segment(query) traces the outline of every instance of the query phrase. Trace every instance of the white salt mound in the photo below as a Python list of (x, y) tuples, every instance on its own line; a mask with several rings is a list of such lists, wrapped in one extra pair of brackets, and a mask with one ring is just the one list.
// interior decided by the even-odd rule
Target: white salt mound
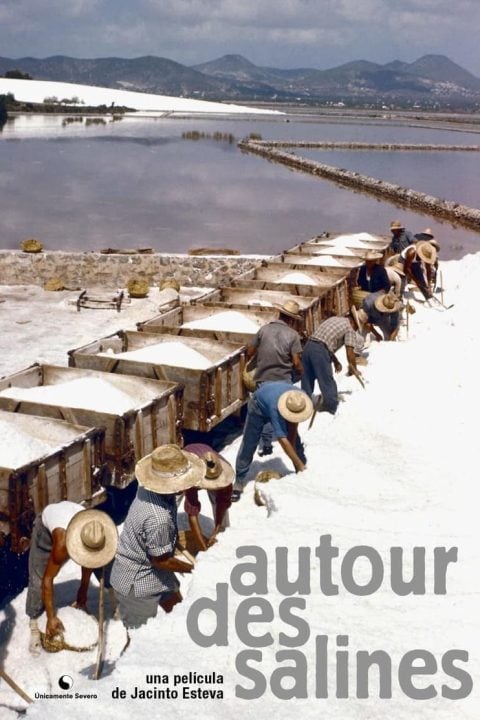
[[(62, 622), (65, 628), (64, 637), (64, 641), (68, 644), (74, 647), (89, 647), (97, 642), (98, 638), (98, 623), (95, 617), (81, 610), (71, 607), (63, 607), (58, 609), (57, 615)], [(46, 624), (46, 615), (45, 612), (39, 620), (39, 627), (42, 632), (45, 632)], [(94, 610), (93, 605), (90, 609)]]
[[(115, 357), (119, 359), (130, 360), (175, 366), (180, 367), (198, 369), (206, 369), (210, 367), (213, 361), (195, 349), (181, 342), (176, 341), (172, 342), (158, 343), (152, 345), (137, 349), (116, 354)], [(99, 355), (107, 355), (108, 353), (99, 353)]]
[(307, 258), (301, 260), (301, 264), (310, 265), (320, 265), (328, 267), (341, 267), (343, 266), (341, 262), (335, 258), (330, 256), (322, 256), (318, 255)]
[(252, 333), (256, 333), (261, 325), (260, 319), (258, 322), (253, 320), (249, 317), (238, 311), (225, 311), (217, 314), (184, 323), (181, 327), (186, 328), (207, 329), (223, 331), (230, 331)]
[(304, 273), (300, 272), (292, 272), (284, 275), (279, 278), (281, 282), (296, 284), (300, 284), (319, 285), (320, 283), (314, 278)]
[(134, 408), (138, 402), (133, 397), (122, 391), (106, 380), (92, 377), (86, 377), (52, 385), (46, 385), (27, 388), (11, 387), (0, 392), (0, 396), (21, 400), (96, 411), (121, 414)]
[(32, 462), (51, 452), (55, 444), (40, 440), (23, 431), (7, 421), (0, 420), (0, 467), (13, 469), (18, 468), (27, 463)]
[(342, 255), (355, 257), (355, 254), (349, 247), (341, 245), (332, 248), (317, 250), (316, 253), (318, 255), (331, 255), (336, 253), (341, 252)]

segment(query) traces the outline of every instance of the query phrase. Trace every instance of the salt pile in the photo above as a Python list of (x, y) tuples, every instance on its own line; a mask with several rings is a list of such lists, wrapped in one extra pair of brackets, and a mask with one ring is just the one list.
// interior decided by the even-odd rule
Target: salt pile
[[(150, 362), (156, 364), (173, 365), (173, 366), (196, 369), (207, 369), (212, 365), (212, 361), (197, 350), (181, 342), (175, 341), (173, 342), (158, 343), (131, 351), (122, 352), (115, 355), (116, 358), (124, 360), (131, 360), (143, 362)], [(99, 353), (99, 355), (110, 355), (108, 352), (106, 353)]]
[(135, 407), (138, 402), (131, 396), (115, 387), (111, 382), (98, 378), (86, 377), (52, 385), (46, 385), (29, 388), (10, 387), (0, 392), (0, 396), (14, 399), (68, 407), (121, 414)]
[(184, 323), (181, 327), (186, 328), (190, 328), (240, 332), (252, 333), (256, 333), (261, 325), (260, 321), (256, 322), (238, 311), (225, 311), (217, 314)]
[(355, 248), (362, 248), (376, 246), (382, 241), (382, 238), (373, 236), (368, 233), (357, 233), (359, 234), (341, 235), (329, 241), (336, 246)]
[(355, 257), (355, 254), (349, 247), (341, 245), (327, 249), (317, 250), (315, 254), (320, 255), (331, 255), (339, 252), (340, 250), (342, 255), (350, 256)]
[(318, 256), (306, 257), (300, 261), (296, 261), (302, 264), (307, 265), (317, 265), (329, 267), (344, 267), (344, 265), (337, 259), (328, 255), (323, 256), (317, 255)]
[(320, 283), (314, 278), (304, 273), (300, 272), (292, 272), (284, 275), (279, 278), (281, 282), (296, 284), (300, 284), (319, 285)]
[[(58, 609), (57, 616), (62, 622), (65, 628), (64, 637), (64, 642), (73, 647), (82, 648), (89, 647), (95, 644), (98, 639), (98, 624), (94, 616), (88, 614), (82, 610), (71, 607), (63, 607)], [(42, 632), (45, 632), (46, 624), (46, 613), (39, 619), (39, 627)]]
[(12, 469), (18, 468), (30, 462), (37, 460), (46, 454), (50, 454), (54, 445), (38, 439), (16, 427), (11, 423), (0, 419), (0, 466)]

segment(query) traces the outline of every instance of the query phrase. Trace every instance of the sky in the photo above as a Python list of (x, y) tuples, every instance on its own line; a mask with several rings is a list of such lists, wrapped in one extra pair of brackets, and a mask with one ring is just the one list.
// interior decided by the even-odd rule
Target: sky
[(480, 23), (480, 3), (476, 0), (443, 0), (92, 0), (0, 0), (0, 56), (17, 58), (25, 56), (42, 57), (61, 54), (76, 57), (136, 57), (146, 55), (165, 57), (187, 65), (208, 61), (229, 53), (242, 54), (257, 65), (288, 68), (307, 67), (325, 69), (358, 59), (384, 63), (396, 60), (411, 62), (426, 54), (443, 54), (475, 74), (480, 75), (477, 30)]

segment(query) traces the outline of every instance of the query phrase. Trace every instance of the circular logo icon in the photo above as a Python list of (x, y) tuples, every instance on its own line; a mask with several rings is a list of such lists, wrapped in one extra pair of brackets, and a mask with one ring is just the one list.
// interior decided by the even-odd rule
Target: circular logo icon
[(67, 675), (63, 675), (59, 678), (58, 683), (59, 687), (64, 690), (68, 690), (72, 688), (73, 686), (73, 679), (69, 676)]

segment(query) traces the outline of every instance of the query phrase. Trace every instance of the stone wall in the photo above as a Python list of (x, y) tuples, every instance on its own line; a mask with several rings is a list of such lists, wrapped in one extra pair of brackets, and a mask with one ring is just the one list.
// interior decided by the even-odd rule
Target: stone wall
[[(239, 147), (245, 151), (257, 154), (270, 160), (284, 164), (291, 168), (333, 181), (344, 186), (357, 189), (376, 196), (388, 199), (398, 205), (409, 208), (418, 209), (434, 217), (438, 216), (480, 232), (480, 209), (463, 205), (436, 197), (362, 174), (300, 157), (292, 153), (277, 148), (285, 146), (280, 142), (275, 143), (248, 140), (239, 142)], [(299, 146), (299, 143), (289, 143), (290, 146)]]
[(183, 286), (221, 285), (228, 284), (229, 279), (258, 265), (261, 259), (270, 259), (266, 256), (196, 256), (179, 254), (105, 254), (94, 252), (45, 251), (37, 253), (30, 253), (14, 250), (0, 250), (0, 283), (6, 285), (30, 284), (43, 285), (47, 280), (57, 277), (61, 279), (66, 287), (84, 287), (101, 286), (108, 288), (124, 287), (131, 278), (136, 277), (147, 280), (151, 284), (157, 283), (167, 276), (174, 276)]

